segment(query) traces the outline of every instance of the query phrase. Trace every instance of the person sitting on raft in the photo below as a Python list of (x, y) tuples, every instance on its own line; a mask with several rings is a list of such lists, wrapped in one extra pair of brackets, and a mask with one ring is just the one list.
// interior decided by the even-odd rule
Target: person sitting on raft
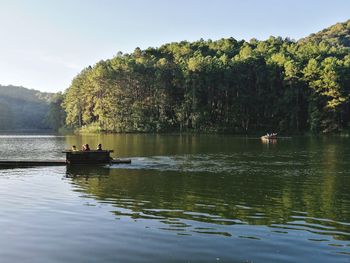
[(71, 151), (77, 151), (76, 147), (77, 146), (73, 145)]
[(82, 148), (83, 151), (90, 151), (89, 145), (88, 144), (84, 144)]
[(97, 151), (102, 151), (102, 144), (98, 144), (97, 149)]

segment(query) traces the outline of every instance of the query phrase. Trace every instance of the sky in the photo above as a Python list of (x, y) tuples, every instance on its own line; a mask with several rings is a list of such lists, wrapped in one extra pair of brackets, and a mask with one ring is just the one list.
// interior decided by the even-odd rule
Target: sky
[(289, 37), (296, 40), (321, 30), (338, 22), (343, 22), (350, 19), (350, 0), (0, 0), (0, 85), (14, 85), (49, 92), (63, 91), (68, 88), (72, 80), (82, 69), (103, 59), (112, 58), (119, 51), (126, 53), (132, 52), (137, 46), (143, 49), (150, 47), (158, 47), (166, 43), (185, 40), (192, 41), (202, 39), (216, 39), (232, 37), (238, 40), (256, 38), (262, 41), (270, 36)]

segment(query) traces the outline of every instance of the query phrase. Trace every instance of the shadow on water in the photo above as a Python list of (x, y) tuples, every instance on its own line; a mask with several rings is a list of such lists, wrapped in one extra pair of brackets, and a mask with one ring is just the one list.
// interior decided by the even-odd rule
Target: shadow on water
[(107, 176), (110, 174), (110, 167), (106, 165), (67, 165), (66, 168), (66, 177), (69, 178), (77, 178), (82, 177), (89, 178)]

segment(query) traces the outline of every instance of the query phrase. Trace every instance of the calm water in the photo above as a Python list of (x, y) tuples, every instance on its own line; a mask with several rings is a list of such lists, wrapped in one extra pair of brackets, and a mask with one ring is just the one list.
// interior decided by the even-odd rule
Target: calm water
[(115, 149), (115, 157), (132, 157), (132, 164), (98, 168), (94, 167), (48, 167), (0, 170), (0, 262), (85, 262), (346, 262), (350, 261), (350, 138), (331, 137), (327, 138), (304, 138), (282, 139), (274, 144), (264, 144), (259, 139), (201, 135), (189, 136), (167, 135), (101, 135), (97, 136), (0, 136), (0, 159), (55, 159), (62, 158), (61, 150), (85, 143), (96, 145), (101, 142), (105, 148)]

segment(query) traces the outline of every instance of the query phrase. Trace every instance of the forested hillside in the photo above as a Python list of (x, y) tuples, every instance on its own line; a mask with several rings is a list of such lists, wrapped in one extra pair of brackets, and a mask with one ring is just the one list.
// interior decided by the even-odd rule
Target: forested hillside
[(318, 43), (325, 41), (339, 47), (343, 46), (350, 47), (350, 25), (349, 27), (350, 20), (346, 21), (348, 22), (342, 23), (338, 23), (315, 34), (311, 34), (311, 35), (303, 39), (299, 40), (299, 42), (306, 42), (310, 41)]
[(53, 94), (49, 93), (44, 93), (39, 91), (26, 89), (27, 88), (12, 86), (0, 86), (0, 131), (7, 130), (33, 130), (48, 129), (49, 127), (46, 121), (46, 117), (49, 109), (49, 102)]
[(83, 69), (74, 79), (65, 93), (63, 106), (66, 112), (66, 125), (74, 127), (100, 131), (123, 132), (199, 131), (212, 132), (236, 132), (241, 133), (261, 131), (292, 132), (335, 132), (349, 128), (350, 56), (349, 39), (350, 19), (296, 42), (288, 38), (274, 37), (261, 41), (254, 39), (247, 41), (231, 38), (214, 41), (210, 40), (205, 41), (170, 43), (157, 48), (149, 48), (145, 50), (138, 48), (131, 54), (118, 53), (115, 57)]

